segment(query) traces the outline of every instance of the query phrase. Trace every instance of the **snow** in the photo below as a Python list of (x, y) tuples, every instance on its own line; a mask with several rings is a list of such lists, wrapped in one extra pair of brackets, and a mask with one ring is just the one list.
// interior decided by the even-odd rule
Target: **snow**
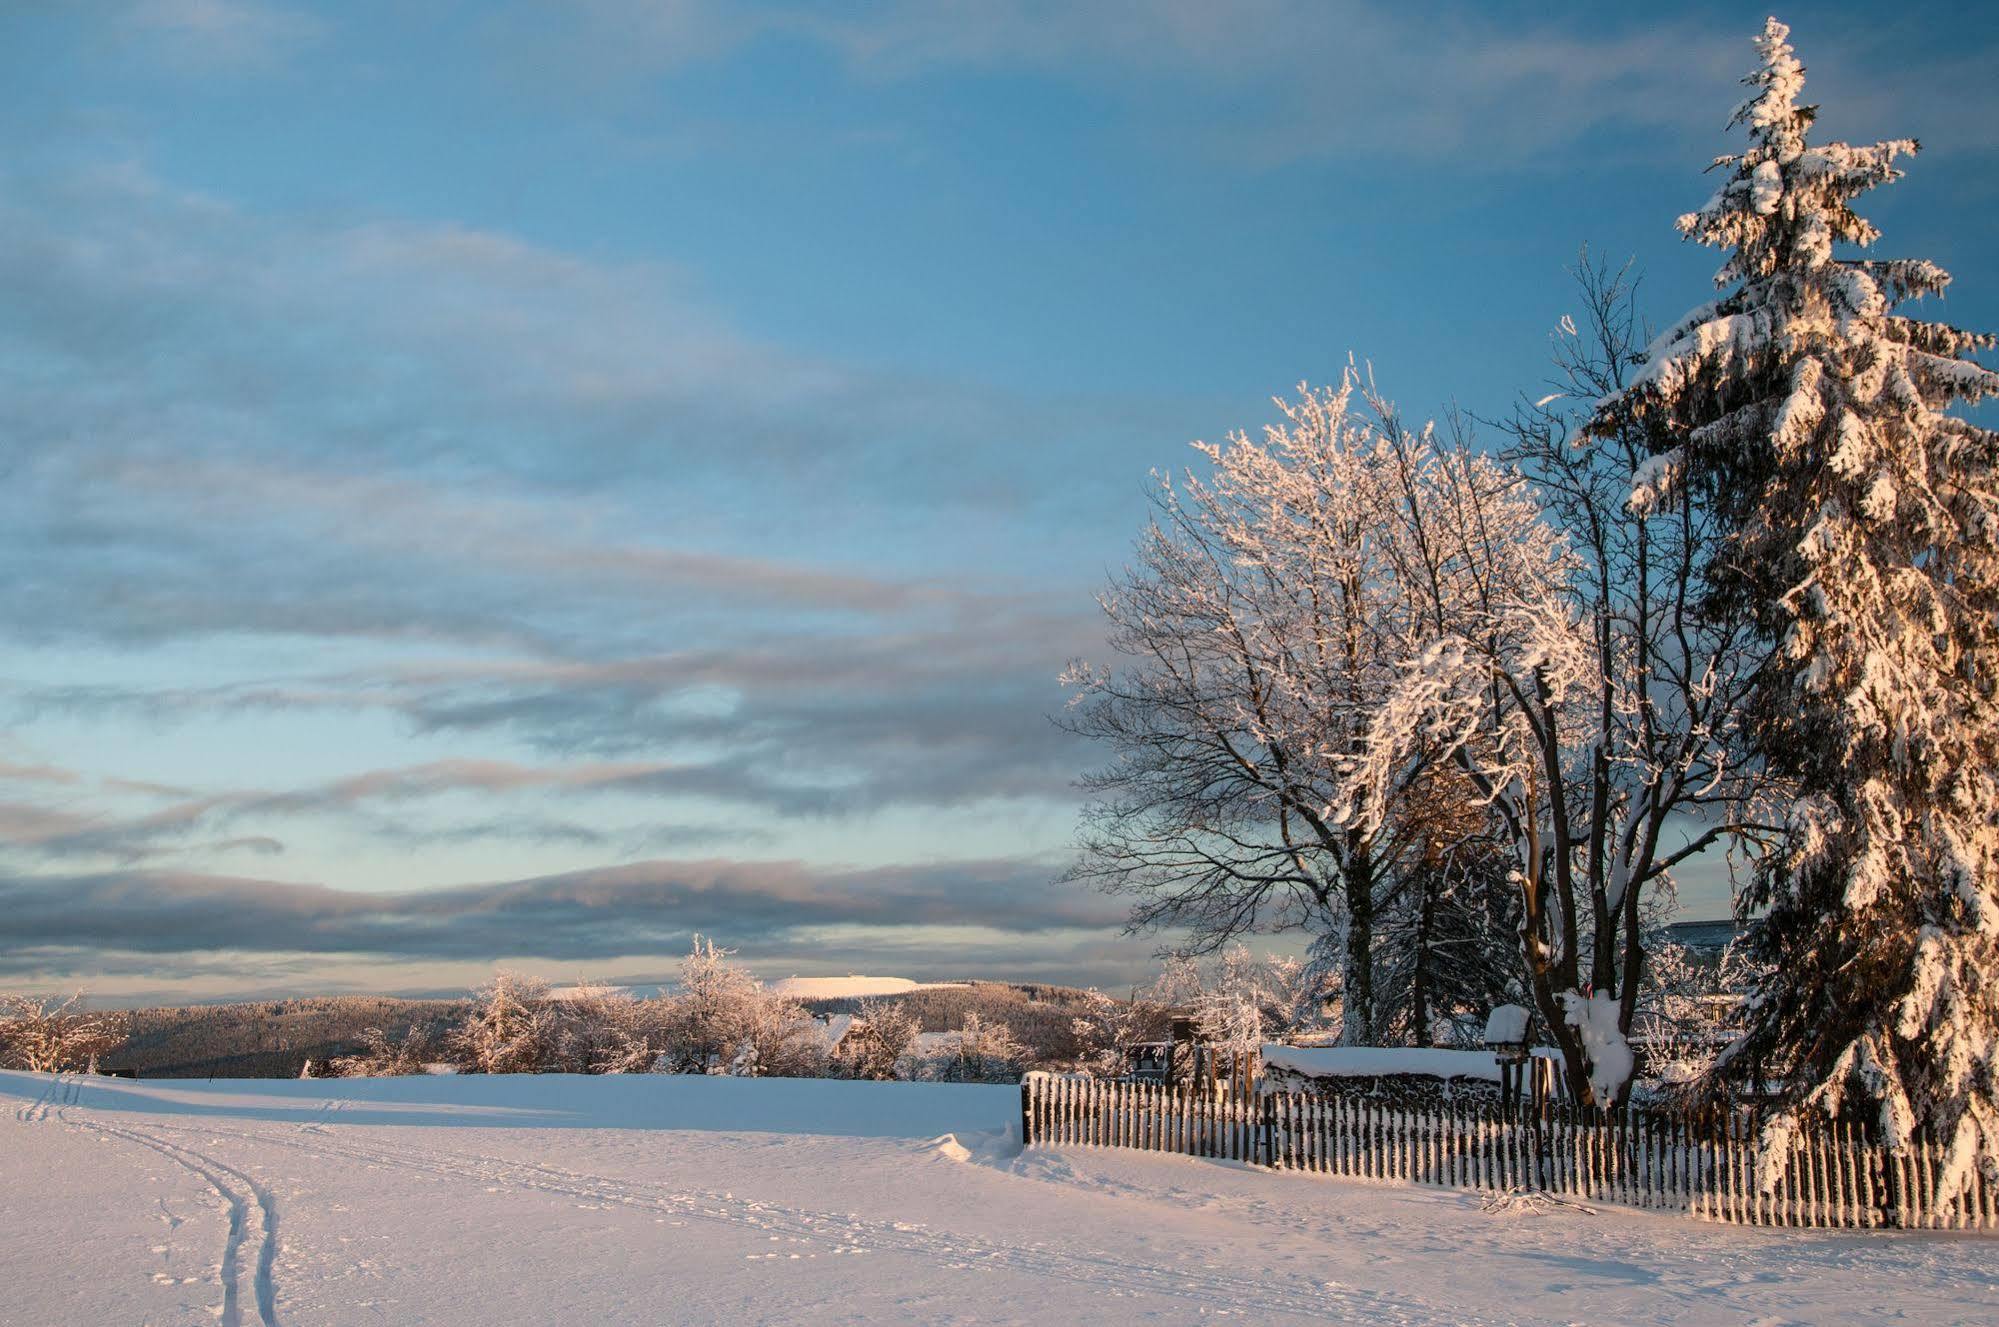
[(1515, 1004), (1503, 1004), (1494, 1007), (1489, 1014), (1485, 1028), (1484, 1039), (1489, 1045), (1508, 1044), (1517, 1045), (1525, 1042), (1531, 1015), (1525, 1007)]
[(1590, 1064), (1590, 1082), (1598, 1101), (1607, 1102), (1614, 1100), (1635, 1070), (1634, 1054), (1619, 1025), (1619, 1003), (1616, 997), (1600, 991), (1585, 997), (1575, 992), (1561, 992), (1558, 997), (1562, 1002), (1565, 1021), (1577, 1029)]
[(1497, 1082), (1501, 1079), (1497, 1062), (1491, 1052), (1422, 1048), (1342, 1047), (1300, 1047), (1272, 1044), (1263, 1046), (1262, 1059), (1266, 1068), (1283, 1069), (1314, 1077), (1359, 1077), (1396, 1074), (1409, 1074), (1443, 1078), (1470, 1078)]
[(1852, 1234), (1745, 1229), (1613, 1209), (1483, 1211), (1479, 1196), (1104, 1149), (1016, 1150), (1008, 1137), (1019, 1095), (1008, 1087), (668, 1077), (475, 1076), (362, 1080), (138, 1081), (0, 1073), (0, 1324), (367, 1324), (912, 1323), (1364, 1322), (1397, 1324), (1842, 1322), (1889, 1305), (1903, 1323), (1999, 1321), (1999, 1273), (1989, 1240), (1950, 1234)]
[(632, 987), (582, 983), (566, 987), (553, 987), (546, 994), (546, 999), (559, 1001), (598, 1000), (635, 995)]
[(776, 993), (800, 1000), (844, 998), (897, 995), (954, 983), (921, 983), (904, 978), (850, 975), (841, 977), (790, 977), (770, 983)]

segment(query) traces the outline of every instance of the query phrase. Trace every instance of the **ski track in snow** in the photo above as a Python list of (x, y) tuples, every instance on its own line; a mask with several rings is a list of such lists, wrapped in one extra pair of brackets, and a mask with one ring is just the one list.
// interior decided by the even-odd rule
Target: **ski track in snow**
[(336, 1135), (317, 1118), (283, 1134), (159, 1125), (165, 1132), (275, 1146), (392, 1169), (419, 1171), (485, 1187), (510, 1187), (750, 1229), (800, 1242), (830, 1244), (834, 1256), (857, 1256), (880, 1250), (910, 1255), (953, 1270), (1002, 1270), (1129, 1295), (1149, 1295), (1253, 1317), (1281, 1314), (1310, 1318), (1408, 1325), (1453, 1324), (1474, 1327), (1510, 1321), (1435, 1306), (1399, 1289), (1393, 1296), (1352, 1287), (1248, 1277), (1220, 1271), (1148, 1264), (1085, 1249), (966, 1236), (921, 1225), (788, 1206), (710, 1190), (686, 1189), (651, 1181), (618, 1178), (485, 1154), (432, 1149), (378, 1140), (361, 1141), (345, 1130)]
[[(75, 1075), (56, 1075), (40, 1098), (15, 1113), (22, 1123), (38, 1123), (53, 1119), (64, 1126), (126, 1141), (154, 1152), (199, 1177), (221, 1201), (228, 1216), (225, 1242), (217, 1273), (222, 1302), (216, 1314), (223, 1327), (243, 1327), (241, 1286), (243, 1250), (253, 1237), (259, 1250), (251, 1278), (251, 1291), (260, 1327), (277, 1327), (275, 1274), (279, 1225), (275, 1195), (243, 1171), (187, 1145), (138, 1130), (70, 1114), (71, 1109), (89, 1110), (81, 1102), (83, 1084)], [(203, 1133), (175, 1128), (174, 1132)], [(180, 1223), (168, 1213), (171, 1225)]]
[(52, 1112), (64, 1106), (75, 1105), (82, 1089), (80, 1081), (73, 1074), (58, 1074), (50, 1077), (49, 1084), (32, 1103), (16, 1108), (16, 1120), (25, 1123), (36, 1123), (47, 1119)]

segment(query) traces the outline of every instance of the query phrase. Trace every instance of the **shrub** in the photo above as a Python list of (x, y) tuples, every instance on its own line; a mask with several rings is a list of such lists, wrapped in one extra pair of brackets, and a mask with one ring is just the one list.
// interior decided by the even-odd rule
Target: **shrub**
[(550, 1004), (548, 984), (541, 979), (503, 970), (475, 994), (473, 1009), (465, 1022), (451, 1033), (446, 1042), (456, 1055), (461, 1068), (476, 1073), (534, 1073), (558, 1067), (559, 1033), (557, 1014)]
[(411, 1023), (399, 1038), (391, 1038), (382, 1028), (372, 1027), (364, 1030), (361, 1037), (363, 1048), (358, 1054), (333, 1058), (326, 1066), (335, 1077), (375, 1077), (416, 1075), (423, 1073), (437, 1055), (428, 1033), (419, 1025)]
[(88, 1012), (84, 1008), (81, 992), (64, 999), (30, 996), (0, 996), (0, 1066), (43, 1072), (64, 1072), (83, 1067), (116, 1043), (124, 1020), (118, 1015)]
[(942, 1047), (924, 1058), (921, 1076), (932, 1082), (1009, 1083), (1018, 1081), (1029, 1062), (1029, 1054), (1004, 1023), (988, 1023), (975, 1012), (967, 1016), (964, 1026), (948, 1038)]

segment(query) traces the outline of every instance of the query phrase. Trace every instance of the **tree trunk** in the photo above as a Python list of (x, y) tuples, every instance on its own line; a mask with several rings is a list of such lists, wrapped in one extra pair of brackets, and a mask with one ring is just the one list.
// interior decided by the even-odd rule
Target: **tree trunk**
[(1429, 1003), (1431, 967), (1429, 951), (1436, 897), (1443, 880), (1442, 874), (1425, 872), (1421, 877), (1418, 909), (1413, 940), (1411, 998), (1412, 1041), (1416, 1047), (1431, 1046)]
[(1341, 1041), (1347, 1045), (1367, 1045), (1373, 1042), (1375, 1023), (1372, 976), (1373, 894), (1372, 872), (1363, 867), (1347, 871), (1345, 881), (1349, 921), (1346, 938), (1344, 986), (1344, 1015)]

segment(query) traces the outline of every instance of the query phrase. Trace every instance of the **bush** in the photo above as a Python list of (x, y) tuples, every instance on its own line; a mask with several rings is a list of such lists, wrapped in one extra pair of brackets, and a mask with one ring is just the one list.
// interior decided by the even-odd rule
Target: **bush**
[(0, 1066), (43, 1072), (65, 1072), (82, 1068), (117, 1042), (123, 1021), (118, 1015), (86, 1012), (80, 991), (63, 1000), (52, 997), (18, 996), (0, 997)]
[(666, 1047), (666, 1015), (661, 1001), (640, 1001), (626, 992), (597, 988), (556, 1003), (553, 1010), (558, 1029), (558, 1062), (564, 1072), (609, 1074), (651, 1072)]
[(475, 994), (473, 1009), (465, 1022), (448, 1036), (447, 1042), (464, 1071), (479, 1073), (535, 1073), (558, 1067), (559, 1032), (557, 1015), (549, 998), (549, 985), (542, 979), (502, 970)]
[(1019, 1080), (1029, 1061), (1029, 1054), (1004, 1023), (988, 1023), (975, 1013), (968, 1015), (964, 1026), (950, 1037), (941, 1048), (924, 1058), (920, 1075), (929, 1081), (980, 1083), (1011, 1083)]
[(375, 1077), (416, 1075), (423, 1073), (436, 1056), (435, 1048), (426, 1030), (418, 1024), (410, 1024), (399, 1038), (393, 1039), (380, 1028), (372, 1027), (362, 1032), (363, 1050), (353, 1055), (337, 1057), (328, 1062), (327, 1068), (336, 1077)]

